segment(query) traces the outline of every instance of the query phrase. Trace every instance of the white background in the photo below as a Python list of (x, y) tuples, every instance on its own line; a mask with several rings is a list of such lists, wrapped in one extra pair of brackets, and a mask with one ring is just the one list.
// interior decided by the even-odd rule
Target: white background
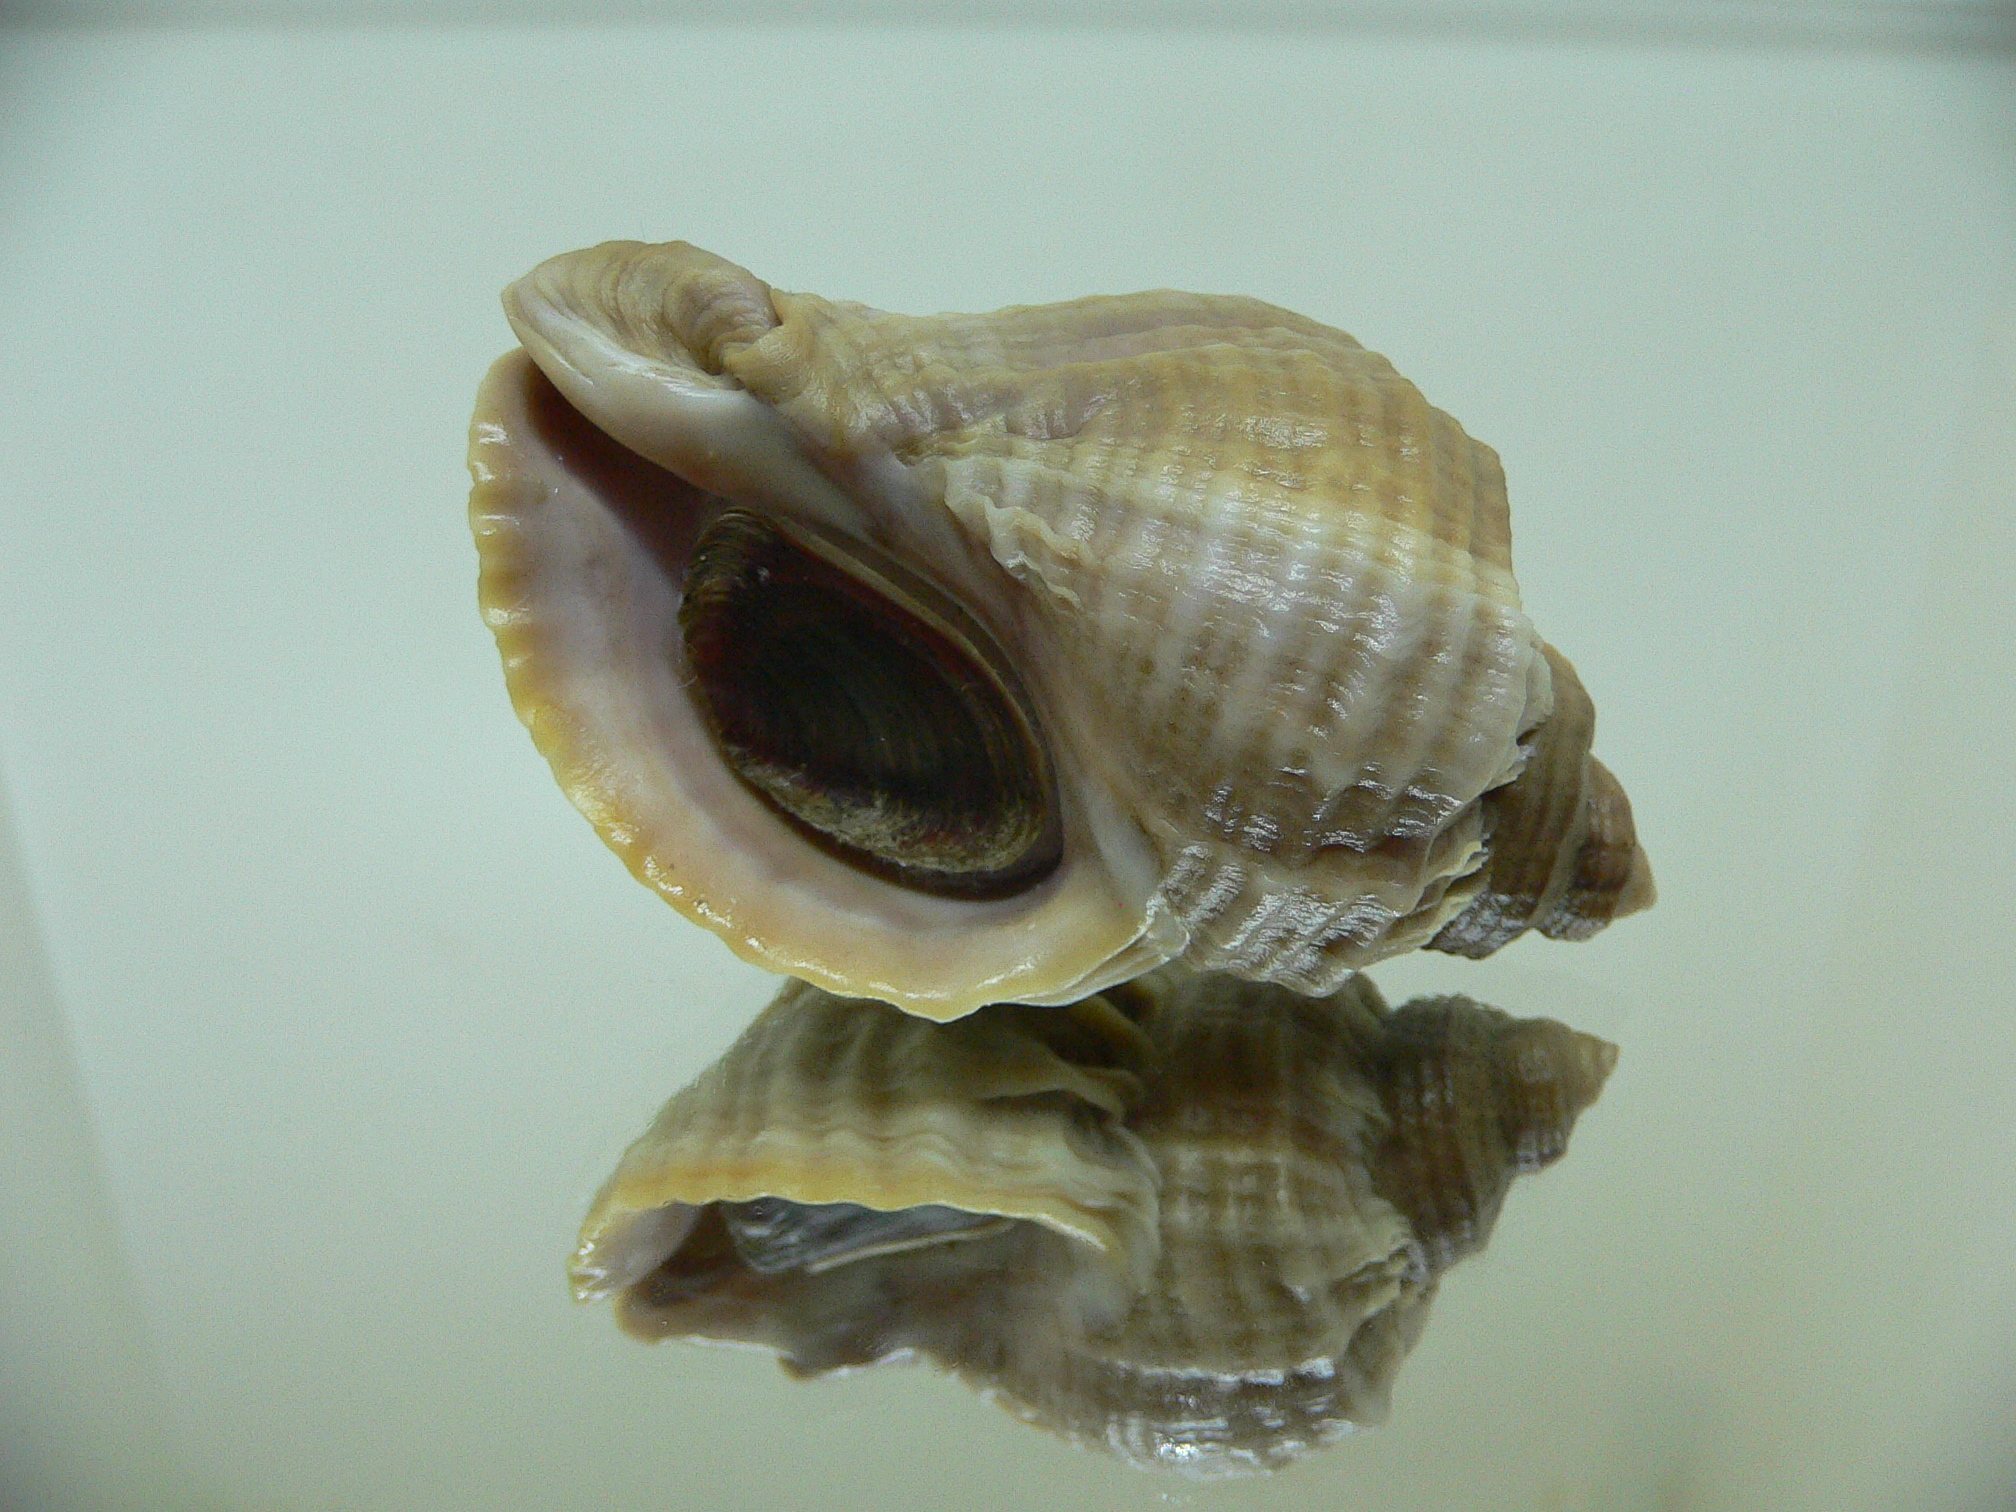
[[(1966, 30), (1702, 34), (1687, 26), (1428, 32), (1321, 24), (1096, 27), (283, 25), (0, 28), (0, 775), (0, 1505), (220, 1512), (686, 1508), (979, 1508), (2004, 1509), (2016, 1500), (2016, 991), (2009, 980), (2016, 768), (2016, 66)], [(496, 292), (547, 254), (612, 237), (690, 238), (779, 285), (921, 312), (1169, 286), (1257, 295), (1351, 330), (1504, 455), (1526, 606), (1581, 670), (1660, 878), (1661, 905), (1583, 947), (1528, 940), (1483, 965), (1423, 955), (1374, 972), (1389, 996), (1458, 990), (1615, 1039), (1623, 1061), (1564, 1164), (1515, 1188), (1491, 1251), (1450, 1277), (1385, 1426), (1269, 1482), (1194, 1488), (1061, 1446), (921, 1369), (797, 1386), (762, 1357), (628, 1342), (562, 1284), (575, 1222), (624, 1142), (766, 1001), (772, 985), (635, 885), (563, 801), (511, 712), (475, 600), (461, 453), (475, 381), (509, 341)]]

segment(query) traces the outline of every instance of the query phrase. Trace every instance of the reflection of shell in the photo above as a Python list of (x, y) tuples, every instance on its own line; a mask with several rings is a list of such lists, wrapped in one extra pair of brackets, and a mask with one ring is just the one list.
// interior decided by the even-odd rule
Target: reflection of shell
[(985, 1389), (1022, 1418), (1136, 1460), (1216, 1474), (1271, 1467), (1384, 1414), (1393, 1377), (1423, 1325), (1440, 1273), (1484, 1243), (1513, 1175), (1555, 1159), (1614, 1062), (1614, 1048), (1545, 1020), (1518, 1021), (1460, 998), (1422, 1000), (1390, 1012), (1361, 977), (1326, 999), (1169, 968), (1064, 1010), (1000, 1006), (943, 1026), (792, 983), (718, 1064), (672, 1100), (618, 1168), (586, 1223), (572, 1273), (583, 1298), (620, 1292), (619, 1317), (632, 1334), (761, 1343), (802, 1375), (919, 1352)]
[[(501, 360), (484, 386), (472, 435), (472, 516), (483, 555), (482, 597), (517, 705), (564, 787), (641, 878), (758, 964), (939, 1019), (994, 1001), (1068, 1002), (1172, 958), (1320, 993), (1360, 964), (1432, 940), (1475, 953), (1525, 927), (1571, 937), (1650, 900), (1649, 876), (1616, 785), (1583, 773), (1588, 731), (1547, 734), (1566, 663), (1546, 657), (1519, 605), (1498, 459), (1343, 333), (1254, 300), (1159, 293), (970, 316), (908, 318), (786, 293), (690, 246), (614, 243), (547, 262), (506, 294), (523, 350)], [(1557, 747), (1573, 773), (1534, 797), (1488, 796)], [(1591, 803), (1602, 809), (1601, 867), (1553, 862)]]

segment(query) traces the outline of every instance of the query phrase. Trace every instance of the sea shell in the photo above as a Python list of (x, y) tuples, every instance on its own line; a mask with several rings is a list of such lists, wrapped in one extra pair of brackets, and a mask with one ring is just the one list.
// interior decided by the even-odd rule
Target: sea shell
[(605, 1186), (585, 1224), (571, 1274), (582, 1299), (617, 1295), (620, 1324), (633, 1335), (761, 1344), (800, 1376), (915, 1354), (954, 1372), (1025, 1420), (1139, 1462), (1214, 1475), (1268, 1469), (1386, 1414), (1393, 1377), (1421, 1330), (1441, 1273), (1485, 1242), (1513, 1176), (1555, 1160), (1614, 1064), (1615, 1048), (1546, 1020), (1521, 1021), (1461, 998), (1422, 999), (1392, 1012), (1362, 976), (1325, 999), (1172, 966), (1063, 1010), (1001, 1005), (940, 1025), (793, 982), (712, 1069), (672, 1099)]
[(499, 640), (515, 705), (566, 791), (637, 876), (752, 962), (942, 1020), (992, 1002), (1065, 1003), (1172, 959), (1320, 994), (1365, 963), (1428, 942), (1476, 954), (1530, 925), (1569, 938), (1651, 901), (1651, 879), (1620, 790), (1586, 758), (1590, 725), (1550, 718), (1572, 673), (1541, 645), (1518, 603), (1498, 458), (1342, 332), (1255, 300), (1161, 292), (970, 316), (907, 317), (780, 291), (692, 246), (612, 243), (545, 262), (505, 294), (522, 347), (495, 365), (479, 397), (471, 453), (483, 609)]

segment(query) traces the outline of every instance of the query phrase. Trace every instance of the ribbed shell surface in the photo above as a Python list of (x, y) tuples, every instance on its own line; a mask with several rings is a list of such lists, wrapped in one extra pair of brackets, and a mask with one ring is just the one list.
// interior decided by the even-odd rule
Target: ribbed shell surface
[(1412, 1234), (1402, 1214), (1374, 1189), (1364, 1156), (1384, 1138), (1388, 1120), (1376, 1086), (1359, 1069), (1354, 1046), (1375, 1034), (1385, 1007), (1361, 977), (1327, 1000), (1299, 1001), (1260, 984), (1164, 971), (1142, 984), (1158, 1001), (1147, 1020), (1157, 1073), (1128, 1125), (1152, 1154), (1161, 1184), (1161, 1252), (1154, 1278), (1119, 1331), (1088, 1340), (1088, 1354), (1111, 1353), (1134, 1369), (1250, 1373), (1286, 1369), (1340, 1353), (1361, 1323), (1396, 1299)]
[(1363, 1074), (1356, 1049), (1377, 1036), (1385, 1005), (1362, 977), (1325, 1000), (1297, 1000), (1270, 986), (1167, 969), (1134, 986), (1156, 1004), (1144, 1020), (1154, 1046), (1149, 1094), (1128, 1124), (1152, 1153), (1161, 1184), (1160, 1244), (1153, 1276), (1118, 1322), (1088, 1328), (1074, 1346), (993, 1383), (1033, 1422), (1140, 1462), (1215, 1476), (1270, 1468), (1387, 1414), (1391, 1383), (1425, 1319), (1434, 1284), (1409, 1265), (1416, 1238), (1402, 1214), (1373, 1187), (1366, 1153), (1383, 1142), (1389, 1122), (1377, 1086)]
[[(1380, 358), (1337, 330), (1254, 299), (1160, 292), (966, 315), (910, 317), (772, 289), (739, 268), (683, 244), (614, 243), (549, 261), (513, 287), (505, 302), (531, 360), (499, 364), (478, 411), (473, 509), (485, 547), (485, 597), (519, 704), (572, 796), (643, 879), (750, 958), (820, 984), (945, 1019), (989, 1001), (1067, 1002), (1173, 958), (1317, 994), (1357, 966), (1429, 941), (1480, 889), (1487, 837), (1479, 800), (1520, 770), (1521, 741), (1551, 710), (1551, 673), (1518, 600), (1500, 463)], [(676, 709), (686, 672), (671, 642), (650, 719), (622, 714), (623, 687), (652, 675), (617, 645), (659, 646), (676, 611), (678, 584), (605, 593), (626, 540), (652, 534), (661, 570), (677, 573), (686, 540), (725, 502), (872, 546), (958, 600), (1024, 678), (1063, 785), (1063, 860), (1055, 875), (1006, 902), (919, 901), (832, 871), (824, 858), (682, 774), (699, 758)], [(577, 513), (594, 536), (587, 598), (656, 604), (636, 634), (579, 632), (596, 613), (537, 565), (550, 538), (564, 555)], [(543, 383), (633, 459), (573, 468), (596, 444), (541, 414)], [(696, 523), (658, 526), (614, 499), (638, 457), (666, 470), (652, 509)]]
[[(1327, 991), (1349, 967), (1427, 937), (1452, 910), (1440, 884), (1474, 866), (1481, 836), (1464, 807), (1515, 769), (1517, 735), (1546, 714), (1547, 682), (1511, 571), (1509, 517), (1499, 461), (1378, 357), (1343, 334), (1256, 300), (1156, 293), (926, 320), (779, 293), (779, 328), (727, 357), (723, 368), (831, 454), (893, 456), (1031, 593), (1108, 780), (1149, 828), (1164, 867), (1156, 897), (1184, 926), (1190, 963)], [(1424, 908), (1429, 917), (1394, 934), (1399, 918)]]

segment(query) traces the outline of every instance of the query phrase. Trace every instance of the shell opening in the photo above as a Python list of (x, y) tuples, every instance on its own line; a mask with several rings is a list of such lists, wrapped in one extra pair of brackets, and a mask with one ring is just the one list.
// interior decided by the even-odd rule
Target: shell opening
[(999, 1236), (1021, 1221), (989, 1213), (976, 1213), (937, 1203), (884, 1211), (848, 1202), (804, 1203), (771, 1196), (703, 1204), (679, 1241), (640, 1278), (640, 1294), (660, 1305), (713, 1293), (791, 1284), (791, 1278), (814, 1278), (850, 1265)]
[(726, 763), (742, 782), (816, 844), (861, 869), (923, 892), (956, 897), (1007, 897), (1031, 886), (1057, 867), (1062, 855), (1062, 824), (1054, 767), (1023, 686), (985, 629), (946, 596), (862, 542), (844, 542), (741, 509), (728, 509), (703, 531), (688, 565), (679, 615), (696, 702)]
[(765, 1275), (798, 1269), (814, 1275), (851, 1262), (997, 1233), (1013, 1220), (939, 1204), (925, 1204), (887, 1212), (848, 1202), (808, 1204), (767, 1196), (720, 1204), (721, 1214), (739, 1258), (752, 1270)]
[[(954, 1354), (969, 1315), (1001, 1321), (1019, 1311), (1007, 1294), (1030, 1286), (1048, 1300), (1041, 1312), (1052, 1329), (1068, 1318), (1082, 1321), (1115, 1317), (1126, 1305), (1118, 1279), (1099, 1265), (1084, 1266), (1077, 1243), (1036, 1223), (932, 1205), (884, 1212), (849, 1205), (757, 1200), (706, 1203), (683, 1243), (620, 1296), (618, 1317), (624, 1330), (644, 1340), (676, 1336), (762, 1344), (776, 1351), (786, 1370), (800, 1377), (897, 1358), (916, 1350)], [(826, 1226), (835, 1230), (792, 1252), (797, 1241)]]

